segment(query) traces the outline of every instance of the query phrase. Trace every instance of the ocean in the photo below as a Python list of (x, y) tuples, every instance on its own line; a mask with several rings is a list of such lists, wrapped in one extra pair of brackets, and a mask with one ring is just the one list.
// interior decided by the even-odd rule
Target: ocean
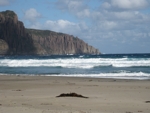
[(103, 78), (108, 78), (129, 79), (150, 79), (150, 54), (102, 54), (100, 55), (62, 55), (56, 56), (58, 55), (46, 56), (0, 56), (0, 75), (15, 75), (36, 76), (62, 76), (67, 77), (65, 76), (74, 77), (82, 77)]

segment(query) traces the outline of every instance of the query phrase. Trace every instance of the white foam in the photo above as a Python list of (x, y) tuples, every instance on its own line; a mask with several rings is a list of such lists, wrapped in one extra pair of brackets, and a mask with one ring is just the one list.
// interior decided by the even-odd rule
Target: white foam
[(81, 58), (74, 58), (70, 59), (70, 58), (68, 59), (41, 59), (43, 60), (35, 59), (23, 59), (19, 60), (13, 59), (0, 59), (0, 65), (1, 67), (5, 66), (12, 67), (36, 67), (43, 66), (56, 67), (58, 66), (68, 68), (91, 68), (99, 66), (108, 66), (121, 67), (125, 67), (142, 66), (150, 66), (150, 58), (148, 59), (134, 59), (122, 58), (118, 59), (102, 58), (87, 58), (89, 59)]
[(67, 74), (69, 75), (65, 74), (51, 75), (41, 75), (44, 76), (55, 76), (70, 77), (84, 77), (99, 78), (118, 78), (129, 79), (133, 78), (131, 79), (145, 79), (149, 78), (150, 80), (150, 74), (141, 72), (135, 73), (130, 73), (123, 72), (119, 73), (107, 73), (93, 74)]
[(6, 76), (8, 75), (15, 76), (13, 75), (18, 76), (53, 76), (68, 77), (81, 77), (96, 78), (108, 78), (123, 79), (137, 79), (141, 80), (146, 79), (150, 79), (150, 74), (141, 72), (133, 73), (123, 72), (123, 71), (119, 73), (107, 73), (91, 74), (41, 74), (43, 75), (39, 74), (9, 74), (1, 73), (0, 75), (6, 75)]

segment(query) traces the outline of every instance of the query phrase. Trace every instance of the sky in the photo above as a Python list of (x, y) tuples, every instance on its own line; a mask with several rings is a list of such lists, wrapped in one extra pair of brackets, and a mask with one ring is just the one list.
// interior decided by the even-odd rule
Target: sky
[(70, 34), (83, 40), (87, 43), (100, 50), (101, 53), (107, 53), (105, 54), (114, 53), (150, 53), (150, 0), (0, 0), (0, 11), (11, 10), (15, 12), (18, 16), (18, 19), (23, 22), (26, 28), (30, 28), (48, 30)]

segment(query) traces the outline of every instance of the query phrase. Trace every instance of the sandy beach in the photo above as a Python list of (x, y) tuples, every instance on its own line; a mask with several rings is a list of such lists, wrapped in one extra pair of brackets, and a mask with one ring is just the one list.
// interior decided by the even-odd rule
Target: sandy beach
[[(56, 77), (36, 76), (6, 76), (0, 75), (0, 113), (150, 113), (150, 80), (129, 80), (109, 79), (87, 78)], [(55, 97), (63, 93), (70, 93), (74, 92), (90, 98), (68, 97)]]

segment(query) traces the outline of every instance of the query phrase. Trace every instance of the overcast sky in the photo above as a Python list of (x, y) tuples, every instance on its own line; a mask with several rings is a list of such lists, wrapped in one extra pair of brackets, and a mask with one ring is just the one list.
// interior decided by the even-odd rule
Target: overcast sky
[(54, 31), (61, 32), (76, 36), (98, 49), (103, 53), (150, 53), (150, 0), (0, 0), (0, 11), (13, 10), (18, 16), (18, 20), (23, 21), (25, 28), (45, 29)]

